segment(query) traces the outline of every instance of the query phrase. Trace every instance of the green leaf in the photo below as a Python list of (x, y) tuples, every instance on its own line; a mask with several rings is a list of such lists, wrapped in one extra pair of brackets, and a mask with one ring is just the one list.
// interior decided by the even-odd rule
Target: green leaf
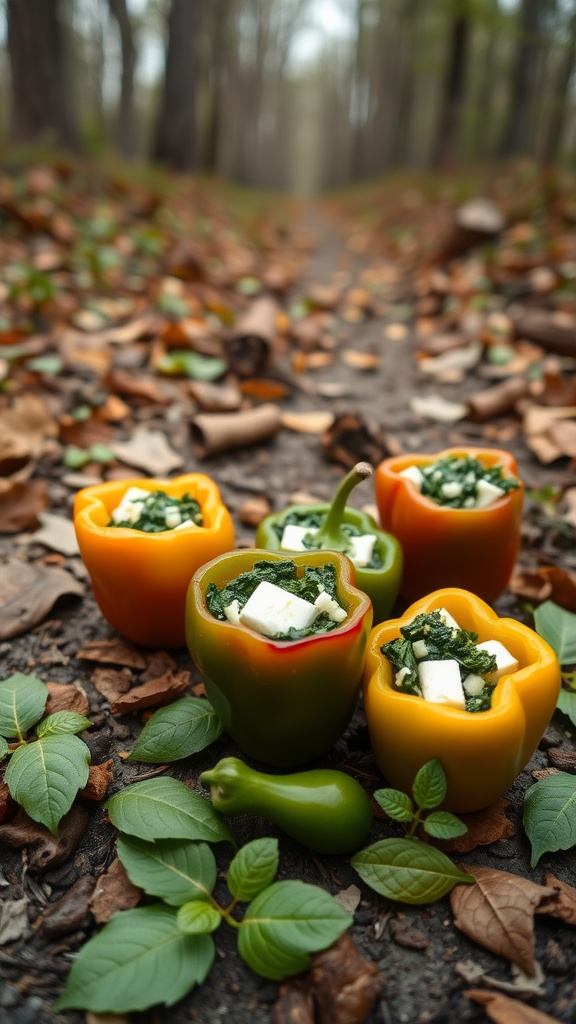
[(62, 359), (57, 355), (46, 355), (32, 358), (27, 360), (25, 364), (26, 368), (33, 372), (55, 376), (61, 373), (64, 365)]
[(560, 691), (557, 704), (557, 708), (564, 714), (568, 716), (573, 725), (576, 726), (576, 692), (571, 692), (563, 688)]
[(76, 446), (70, 446), (65, 449), (62, 460), (66, 467), (72, 469), (78, 469), (83, 467), (90, 461), (90, 457), (87, 451)]
[(393, 820), (405, 822), (412, 820), (414, 813), (414, 806), (410, 797), (401, 791), (390, 788), (378, 790), (374, 792), (374, 798), (385, 813)]
[(195, 352), (187, 350), (172, 350), (159, 363), (157, 368), (160, 373), (171, 375), (183, 375), (190, 379), (201, 381), (213, 381), (224, 375), (228, 368), (227, 362), (223, 359), (207, 357)]
[(144, 1010), (160, 1003), (171, 1006), (183, 998), (193, 985), (204, 981), (213, 963), (214, 941), (207, 935), (185, 935), (178, 926), (176, 910), (159, 904), (116, 914), (97, 935), (83, 946), (73, 964), (64, 992), (53, 1008), (57, 1012), (72, 1008), (85, 1009), (97, 1013), (126, 1013)]
[(210, 905), (203, 900), (195, 900), (180, 907), (178, 912), (177, 919), (179, 928), (186, 934), (207, 934), (216, 930), (219, 926), (222, 919), (222, 915), (215, 907)]
[(271, 838), (261, 838), (245, 844), (237, 853), (230, 864), (227, 877), (227, 884), (230, 891), (237, 900), (247, 901), (251, 900), (271, 884), (277, 872), (279, 859), (278, 846), (278, 840)]
[(560, 772), (541, 779), (527, 790), (524, 801), (523, 824), (532, 846), (531, 866), (535, 867), (543, 853), (569, 849), (576, 844), (576, 776)]
[(166, 763), (185, 758), (204, 749), (218, 738), (222, 731), (222, 726), (211, 705), (205, 698), (195, 698), (186, 696), (155, 712), (144, 726), (128, 759), (150, 763)]
[(570, 612), (551, 601), (547, 601), (535, 608), (534, 619), (536, 632), (549, 643), (555, 652), (561, 665), (576, 663), (576, 614)]
[(48, 698), (48, 690), (45, 684), (37, 678), (19, 672), (0, 682), (0, 734), (7, 739), (22, 739), (31, 726), (36, 723), (41, 716)]
[(5, 774), (5, 781), (14, 800), (24, 808), (29, 816), (45, 825), (52, 833), (56, 833), (59, 821), (68, 812), (79, 789), (83, 788), (88, 781), (90, 749), (75, 735), (51, 735), (15, 749)]
[(425, 819), (423, 823), (424, 830), (432, 837), (440, 839), (449, 839), (464, 835), (468, 831), (468, 827), (457, 816), (445, 811), (432, 811)]
[(446, 791), (446, 779), (441, 762), (437, 759), (433, 759), (425, 764), (418, 772), (415, 778), (412, 791), (414, 799), (419, 807), (427, 809), (437, 807), (445, 797)]
[(239, 929), (238, 950), (243, 959), (257, 973), (274, 981), (306, 970), (310, 963), (310, 954), (324, 949), (333, 944), (354, 921), (328, 893), (317, 887), (298, 881), (282, 881), (274, 883), (258, 895), (247, 908)]
[(9, 745), (7, 741), (4, 737), (0, 736), (0, 763), (7, 756), (9, 749)]
[(212, 893), (217, 877), (216, 861), (208, 844), (191, 840), (161, 840), (151, 843), (128, 835), (120, 834), (117, 841), (117, 855), (124, 867), (131, 882), (150, 895), (159, 897), (166, 903), (173, 906), (180, 906), (196, 899), (205, 899)]
[(91, 445), (88, 451), (89, 460), (100, 463), (109, 463), (115, 461), (116, 456), (110, 447), (101, 443), (98, 443)]
[(412, 904), (422, 904), (436, 901), (452, 889), (456, 883), (474, 883), (474, 878), (456, 867), (451, 860), (440, 851), (418, 840), (401, 838), (383, 840), (365, 848), (352, 858), (351, 863), (362, 879), (375, 891), (391, 899)]
[(235, 842), (224, 821), (209, 801), (189, 789), (183, 782), (170, 778), (154, 778), (133, 784), (110, 798), (105, 807), (112, 822), (119, 830), (146, 840), (186, 838), (214, 842), (225, 840)]
[(81, 732), (90, 727), (93, 723), (85, 717), (75, 712), (65, 711), (60, 711), (48, 716), (39, 723), (36, 732), (38, 738), (50, 735), (54, 735), (73, 734)]

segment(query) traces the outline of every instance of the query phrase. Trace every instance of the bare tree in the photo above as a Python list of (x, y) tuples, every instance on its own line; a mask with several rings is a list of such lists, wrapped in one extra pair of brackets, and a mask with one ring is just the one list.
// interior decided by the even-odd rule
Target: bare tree
[(539, 29), (543, 15), (548, 5), (548, 0), (522, 0), (520, 11), (520, 35), (513, 68), (508, 114), (500, 142), (499, 150), (501, 157), (524, 152), (529, 149), (530, 128), (536, 92), (538, 57), (541, 45)]
[(154, 159), (165, 163), (179, 171), (188, 171), (194, 167), (196, 159), (196, 42), (198, 27), (198, 0), (172, 0), (168, 18), (168, 37), (163, 95), (158, 116), (153, 153)]
[(448, 166), (458, 155), (458, 140), (459, 118), (465, 92), (466, 70), (470, 32), (470, 21), (468, 4), (459, 2), (450, 20), (449, 33), (448, 68), (444, 81), (441, 106), (433, 157), (433, 163), (438, 166)]
[(545, 160), (551, 161), (559, 157), (561, 146), (564, 126), (569, 105), (569, 92), (572, 79), (576, 66), (576, 2), (566, 25), (566, 34), (552, 102), (552, 107), (549, 117), (548, 131), (546, 137), (543, 156)]
[(7, 0), (8, 32), (8, 47), (12, 84), (12, 114), (11, 135), (15, 141), (37, 141), (49, 134), (60, 144), (73, 149), (78, 148), (78, 138), (68, 102), (71, 91), (67, 86), (67, 81), (59, 0)]
[(136, 47), (134, 41), (133, 29), (126, 5), (126, 0), (108, 0), (111, 13), (117, 22), (120, 38), (122, 61), (121, 90), (119, 104), (119, 112), (117, 128), (117, 140), (119, 149), (123, 156), (130, 158), (136, 154), (137, 142), (136, 125), (134, 107), (134, 76), (136, 61)]

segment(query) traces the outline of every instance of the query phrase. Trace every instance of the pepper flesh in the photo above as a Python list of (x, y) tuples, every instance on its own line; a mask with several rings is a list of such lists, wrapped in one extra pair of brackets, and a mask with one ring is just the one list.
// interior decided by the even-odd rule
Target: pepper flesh
[[(230, 514), (222, 502), (216, 484), (204, 474), (189, 474), (167, 480), (149, 478), (109, 482), (82, 489), (76, 496), (74, 506), (74, 525), (82, 558), (91, 577), (94, 594), (102, 614), (115, 629), (132, 642), (150, 647), (178, 648), (185, 646), (184, 612), (187, 590), (191, 577), (199, 566), (234, 546), (234, 527)], [(130, 486), (152, 491), (163, 490), (170, 496), (179, 498), (188, 493), (200, 503), (203, 517), (203, 527), (192, 525), (179, 529), (152, 534), (125, 527), (108, 526), (112, 513)]]
[[(289, 767), (303, 764), (329, 750), (347, 727), (355, 710), (361, 682), (365, 648), (372, 621), (372, 610), (369, 598), (354, 586), (354, 567), (348, 558), (340, 553), (311, 551), (304, 554), (284, 556), (259, 549), (250, 549), (222, 555), (201, 568), (195, 574), (189, 588), (186, 610), (186, 637), (191, 656), (202, 675), (209, 699), (224, 727), (245, 754), (272, 766)], [(246, 626), (217, 619), (207, 610), (205, 596), (210, 582), (222, 587), (261, 560), (294, 562), (298, 565), (316, 566), (331, 563), (336, 567), (339, 596), (348, 613), (347, 618), (330, 632), (286, 642), (268, 638)]]
[[(550, 646), (532, 630), (516, 620), (498, 617), (480, 598), (462, 589), (446, 588), (432, 593), (409, 607), (402, 617), (376, 627), (370, 633), (365, 666), (363, 689), (365, 710), (373, 752), (381, 772), (393, 787), (409, 792), (417, 772), (427, 761), (437, 758), (442, 764), (447, 778), (447, 795), (443, 807), (456, 813), (479, 810), (496, 801), (509, 787), (533, 754), (554, 712), (560, 686), (560, 672), (556, 656)], [(462, 628), (476, 632), (480, 641), (498, 639), (519, 662), (518, 670), (501, 678), (494, 689), (490, 710), (474, 713), (431, 702), (393, 688), (393, 669), (380, 649), (383, 644), (401, 635), (399, 630), (418, 615), (444, 607)]]
[(212, 770), (203, 772), (199, 777), (202, 784), (210, 787), (212, 805), (221, 813), (228, 816), (255, 814), (272, 822), (303, 845), (318, 853), (329, 855), (345, 854), (361, 848), (367, 837), (372, 823), (372, 812), (369, 798), (358, 782), (345, 772), (329, 769), (317, 769), (286, 775), (270, 775), (254, 770), (237, 757), (223, 758)]
[(479, 509), (460, 509), (441, 506), (421, 494), (410, 480), (400, 475), (406, 467), (427, 465), (447, 456), (474, 456), (487, 468), (501, 464), (505, 476), (517, 475), (516, 462), (510, 453), (499, 449), (452, 448), (433, 455), (409, 454), (384, 460), (377, 468), (375, 478), (375, 494), (382, 525), (398, 538), (404, 551), (404, 569), (400, 591), (407, 600), (413, 601), (440, 587), (452, 586), (470, 590), (489, 603), (493, 601), (506, 589), (519, 552), (523, 496), (523, 485), (510, 491), (489, 505)]
[(379, 529), (374, 519), (368, 514), (344, 504), (354, 486), (372, 474), (372, 467), (367, 463), (358, 463), (341, 482), (331, 504), (291, 505), (281, 513), (268, 516), (261, 521), (256, 532), (256, 545), (270, 551), (281, 552), (281, 540), (276, 529), (290, 514), (321, 515), (326, 517), (315, 538), (319, 549), (345, 552), (349, 547), (349, 540), (340, 528), (343, 521), (356, 527), (364, 534), (376, 535), (375, 549), (379, 554), (381, 565), (376, 568), (355, 566), (356, 585), (370, 597), (373, 607), (373, 619), (375, 623), (382, 621), (390, 612), (398, 593), (402, 572), (402, 549), (396, 537)]

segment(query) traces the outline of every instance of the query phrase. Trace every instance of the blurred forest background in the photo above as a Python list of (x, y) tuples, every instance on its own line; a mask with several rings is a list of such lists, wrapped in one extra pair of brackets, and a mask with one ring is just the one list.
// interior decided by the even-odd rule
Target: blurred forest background
[(309, 193), (378, 177), (402, 169), (441, 169), (524, 154), (542, 163), (573, 162), (576, 155), (576, 0), (5, 0), (0, 8), (0, 134), (2, 144), (49, 144), (94, 156), (114, 150), (123, 158), (157, 162), (177, 170), (220, 176), (245, 185)]

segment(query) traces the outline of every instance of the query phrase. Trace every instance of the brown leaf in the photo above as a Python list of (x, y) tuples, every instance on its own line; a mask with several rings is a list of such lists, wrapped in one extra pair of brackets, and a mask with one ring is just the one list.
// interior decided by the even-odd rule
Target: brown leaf
[(40, 512), (39, 516), (41, 527), (27, 539), (32, 543), (39, 543), (54, 551), (70, 556), (79, 555), (79, 549), (74, 527), (71, 518), (48, 512)]
[(548, 599), (552, 592), (552, 584), (543, 578), (540, 570), (534, 571), (522, 570), (515, 573), (510, 581), (509, 586), (510, 591), (516, 596), (528, 601), (538, 604)]
[(164, 433), (156, 430), (149, 430), (144, 427), (139, 427), (134, 432), (130, 440), (125, 442), (116, 442), (110, 446), (117, 458), (124, 463), (142, 470), (154, 476), (164, 477), (174, 470), (180, 468), (183, 464), (183, 459), (169, 446)]
[(111, 767), (113, 763), (113, 758), (107, 761), (96, 765), (90, 765), (87, 785), (80, 791), (80, 795), (86, 799), (98, 802), (102, 800), (112, 779), (112, 772)]
[(130, 1024), (130, 1020), (128, 1016), (111, 1013), (95, 1013), (90, 1011), (85, 1014), (85, 1024)]
[(147, 654), (147, 662), (145, 670), (141, 675), (140, 680), (143, 683), (157, 679), (172, 670), (176, 668), (176, 663), (172, 656), (166, 651), (156, 651), (151, 653)]
[(271, 507), (269, 501), (265, 498), (256, 496), (247, 499), (237, 510), (236, 515), (238, 521), (247, 526), (256, 527), (265, 517), (271, 513)]
[(574, 446), (574, 424), (568, 424), (569, 428), (566, 440), (569, 451), (564, 451), (563, 435), (557, 429), (562, 420), (574, 420), (576, 416), (576, 406), (548, 407), (535, 405), (531, 405), (525, 410), (523, 425), (527, 443), (537, 456), (540, 461), (546, 464), (571, 452), (576, 450)]
[(16, 559), (9, 559), (0, 569), (0, 640), (4, 640), (17, 636), (38, 624), (48, 613), (58, 599), (63, 596), (83, 596), (85, 589), (83, 584), (62, 568), (26, 563)]
[(523, 877), (494, 869), (467, 866), (467, 870), (476, 878), (476, 884), (469, 886), (457, 885), (452, 891), (450, 896), (455, 925), (470, 938), (494, 953), (512, 961), (531, 977), (535, 975), (534, 952), (534, 911), (543, 898), (555, 895), (553, 888), (538, 885)]
[(171, 401), (170, 397), (154, 377), (141, 374), (136, 374), (118, 367), (114, 367), (103, 377), (103, 385), (111, 391), (119, 395), (142, 400), (163, 406), (169, 405)]
[(88, 816), (86, 809), (79, 804), (74, 804), (69, 812), (60, 820), (58, 836), (52, 835), (46, 827), (34, 821), (21, 808), (11, 823), (0, 825), (0, 842), (15, 848), (32, 847), (29, 854), (28, 867), (31, 873), (39, 873), (59, 865), (70, 857), (78, 845), (86, 827)]
[(460, 819), (467, 825), (468, 831), (463, 835), (450, 840), (435, 840), (434, 844), (444, 851), (449, 852), (466, 853), (482, 845), (488, 845), (495, 842), (509, 839), (515, 834), (514, 825), (506, 816), (505, 811), (509, 804), (508, 800), (501, 798), (484, 810), (459, 815)]
[(359, 351), (352, 349), (345, 349), (342, 353), (342, 358), (345, 363), (353, 368), (365, 371), (369, 371), (376, 370), (380, 364), (380, 357), (375, 353)]
[(560, 567), (551, 565), (544, 566), (539, 570), (539, 574), (551, 585), (551, 599), (557, 604), (571, 612), (576, 612), (576, 573)]
[(90, 641), (84, 644), (83, 648), (75, 653), (76, 658), (94, 661), (98, 663), (110, 663), (128, 667), (134, 669), (145, 669), (147, 662), (145, 656), (129, 642), (119, 638)]
[(15, 814), (17, 807), (16, 803), (12, 799), (8, 787), (3, 780), (0, 780), (0, 825), (11, 819)]
[(89, 902), (96, 883), (91, 876), (83, 876), (76, 881), (60, 900), (50, 905), (43, 915), (40, 921), (40, 929), (43, 934), (52, 938), (68, 934), (83, 927), (89, 922), (90, 916)]
[(383, 978), (376, 963), (364, 959), (349, 934), (345, 933), (331, 948), (313, 955), (310, 973), (312, 986), (317, 1009), (319, 1024), (361, 1024), (366, 1018), (383, 986)]
[(45, 510), (49, 503), (46, 480), (35, 479), (28, 482), (10, 481), (10, 486), (4, 493), (0, 493), (0, 533), (12, 534), (25, 529), (32, 529), (38, 526), (38, 519), (39, 513)]
[(366, 461), (376, 466), (385, 456), (386, 452), (384, 441), (378, 423), (370, 418), (365, 418), (356, 413), (350, 413), (337, 416), (332, 426), (322, 438), (323, 447), (327, 457), (343, 465), (347, 468), (351, 468), (359, 461)]
[(307, 974), (303, 977), (289, 978), (280, 984), (277, 998), (272, 1010), (272, 1024), (315, 1024), (314, 1002)]
[(568, 750), (552, 747), (547, 750), (547, 757), (549, 765), (561, 771), (571, 773), (576, 772), (576, 750)]
[(487, 1016), (497, 1024), (559, 1024), (558, 1020), (520, 1001), (501, 994), (489, 992), (478, 989), (472, 989), (464, 993), (468, 998), (483, 1005)]
[(49, 682), (47, 686), (49, 694), (45, 709), (45, 714), (52, 714), (58, 711), (73, 711), (85, 717), (88, 717), (90, 711), (88, 699), (84, 691), (79, 684), (75, 682), (71, 684), (60, 684)]
[(563, 519), (571, 524), (571, 525), (576, 526), (576, 487), (570, 487), (564, 494), (562, 501), (565, 506), (567, 506), (567, 510), (563, 516)]
[(106, 872), (98, 879), (90, 900), (90, 908), (98, 924), (104, 924), (118, 911), (131, 909), (139, 903), (142, 897), (142, 891), (131, 883), (122, 864), (119, 859), (115, 859)]
[(279, 401), (290, 396), (290, 390), (287, 385), (278, 381), (264, 378), (250, 378), (240, 382), (239, 389), (241, 394), (247, 397), (263, 401)]
[(334, 421), (334, 416), (331, 412), (317, 411), (298, 413), (283, 412), (281, 415), (281, 422), (284, 427), (293, 431), (305, 433), (322, 434), (330, 428)]
[(190, 395), (205, 412), (232, 412), (240, 409), (242, 402), (242, 396), (240, 390), (236, 385), (231, 383), (223, 384), (216, 384), (211, 382), (195, 381), (188, 381), (188, 388)]
[(133, 674), (130, 669), (126, 668), (119, 670), (105, 668), (107, 669), (95, 669), (91, 676), (91, 682), (95, 687), (111, 704), (129, 690), (133, 681)]
[(411, 924), (406, 919), (400, 920), (396, 918), (392, 918), (389, 923), (389, 927), (392, 938), (399, 946), (420, 950), (424, 950), (428, 948), (429, 944), (429, 940), (425, 933)]
[(569, 924), (576, 925), (576, 888), (558, 879), (551, 873), (547, 873), (545, 877), (545, 884), (555, 890), (554, 896), (549, 899), (545, 899), (536, 909), (536, 913), (545, 914), (558, 918)]
[(49, 440), (57, 435), (57, 426), (39, 397), (31, 393), (16, 396), (11, 406), (0, 410), (0, 470), (4, 476), (12, 472), (12, 463), (14, 468), (30, 459), (40, 457), (47, 449)]
[(149, 707), (158, 707), (170, 703), (184, 693), (189, 685), (190, 673), (186, 671), (174, 672), (170, 671), (163, 676), (149, 681), (132, 689), (125, 695), (119, 697), (111, 702), (111, 709), (113, 714), (121, 715), (131, 712), (142, 710)]

